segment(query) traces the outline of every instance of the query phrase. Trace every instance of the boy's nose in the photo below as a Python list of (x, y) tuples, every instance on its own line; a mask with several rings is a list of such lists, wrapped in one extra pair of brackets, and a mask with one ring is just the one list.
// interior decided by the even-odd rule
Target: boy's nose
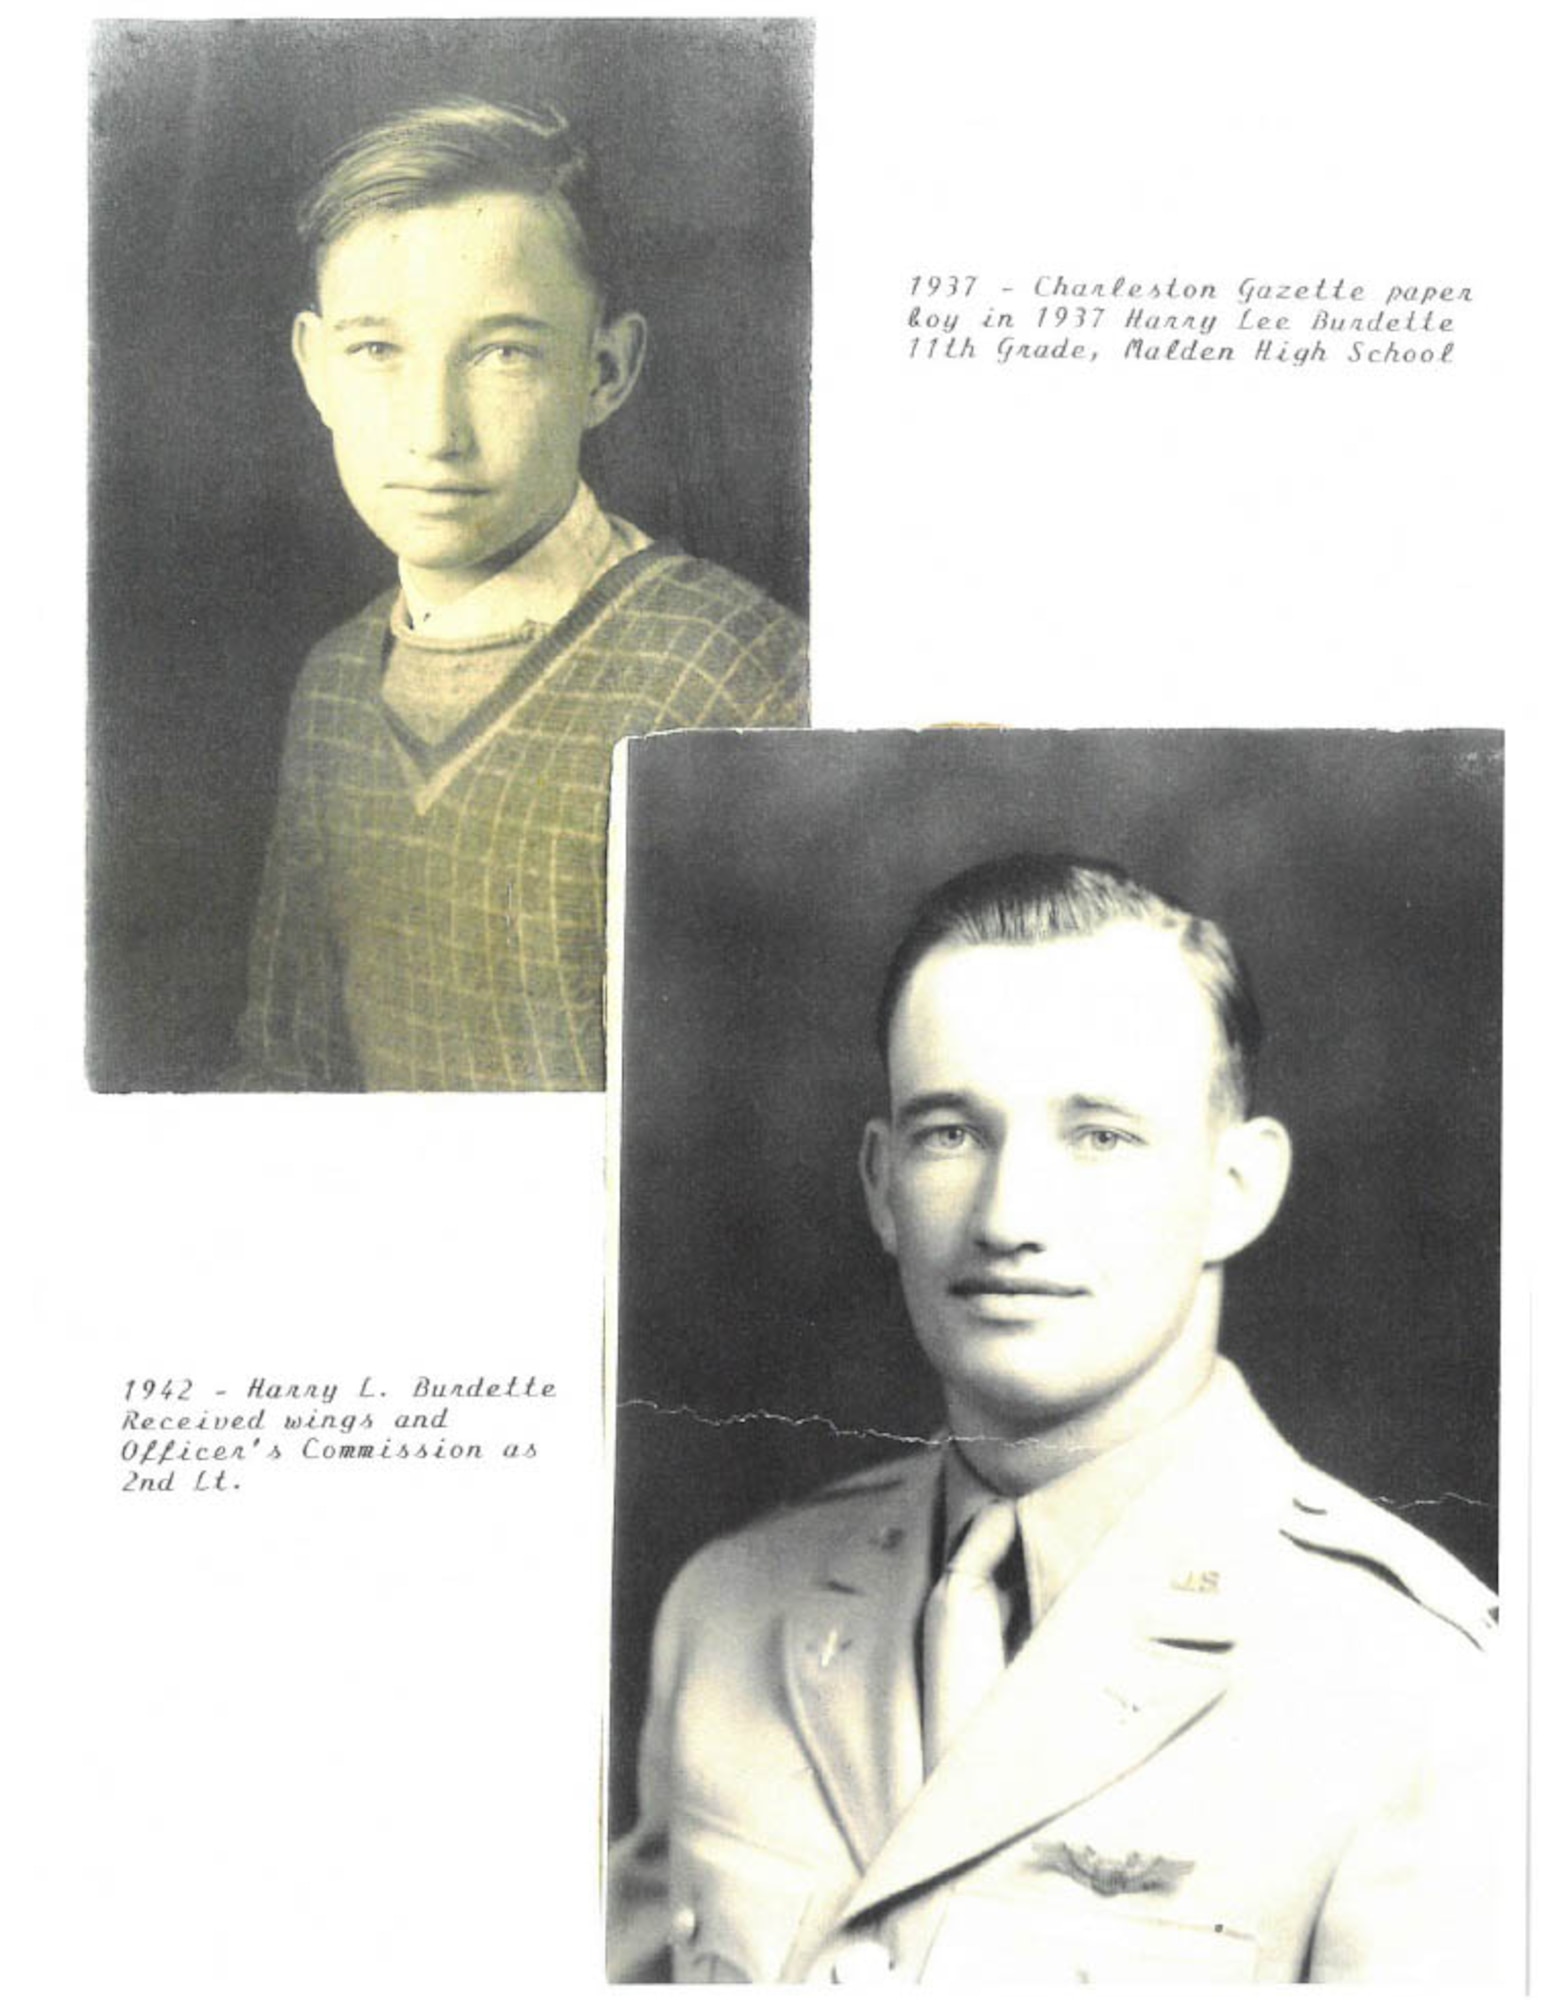
[(410, 401), (406, 416), (406, 440), (410, 451), (416, 456), (427, 458), (462, 457), (470, 447), (471, 435), (464, 397), (456, 370), (452, 366), (424, 368), (410, 385)]

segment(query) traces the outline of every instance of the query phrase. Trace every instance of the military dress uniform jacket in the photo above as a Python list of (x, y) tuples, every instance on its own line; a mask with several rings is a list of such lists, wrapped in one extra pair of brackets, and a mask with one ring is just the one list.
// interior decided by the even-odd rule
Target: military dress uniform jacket
[(1490, 1780), (1492, 1600), (1438, 1545), (1298, 1459), (1223, 1362), (1197, 1406), (1191, 1446), (1145, 1488), (1054, 1603), (926, 1782), (921, 1769), (915, 1630), (929, 1582), (942, 1453), (928, 1451), (851, 1478), (700, 1552), (672, 1585), (658, 1622), (637, 1827), (614, 1851), (609, 1884), (610, 1975), (616, 1980), (747, 1981), (1394, 1981), (1486, 1979), (1493, 1949), (1498, 1793)]

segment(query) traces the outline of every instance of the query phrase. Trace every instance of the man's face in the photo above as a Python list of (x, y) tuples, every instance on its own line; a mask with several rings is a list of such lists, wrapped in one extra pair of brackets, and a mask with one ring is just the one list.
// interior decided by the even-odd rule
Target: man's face
[(1218, 1051), (1212, 1009), (1172, 937), (1134, 922), (1039, 945), (941, 946), (924, 957), (905, 987), (891, 1030), (891, 1118), (868, 1129), (863, 1166), (872, 1215), (884, 1245), (895, 1254), (915, 1334), (945, 1385), (952, 1414), (1015, 1437), (1096, 1408), (1135, 1384), (1167, 1353), (1189, 1319), (1205, 1266), (1231, 1250), (1227, 1118), (1213, 1100)]
[(295, 350), (310, 395), (332, 433), (338, 470), (349, 498), (372, 531), (410, 567), (466, 588), (538, 538), (565, 512), (577, 485), (581, 436), (621, 402), (631, 388), (642, 346), (642, 322), (599, 326), (595, 291), (577, 263), (560, 217), (536, 199), (507, 191), (465, 195), (438, 206), (368, 216), (328, 248), (319, 273), (319, 310), (296, 321)]

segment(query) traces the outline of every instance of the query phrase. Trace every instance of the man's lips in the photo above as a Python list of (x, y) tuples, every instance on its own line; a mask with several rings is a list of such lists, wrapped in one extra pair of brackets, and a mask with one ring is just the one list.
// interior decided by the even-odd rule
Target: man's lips
[(952, 1295), (967, 1298), (992, 1297), (1040, 1297), (1071, 1298), (1085, 1295), (1087, 1288), (1043, 1278), (1015, 1278), (988, 1275), (964, 1277), (952, 1283), (950, 1288)]

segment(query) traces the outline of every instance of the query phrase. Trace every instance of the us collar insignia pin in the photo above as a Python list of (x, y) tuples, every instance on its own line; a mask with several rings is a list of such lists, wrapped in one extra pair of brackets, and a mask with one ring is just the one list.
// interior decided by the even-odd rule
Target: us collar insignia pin
[(1076, 1847), (1061, 1843), (1037, 1845), (1035, 1851), (1041, 1864), (1067, 1875), (1105, 1897), (1149, 1891), (1169, 1891), (1193, 1871), (1194, 1861), (1132, 1851), (1121, 1857), (1103, 1856), (1087, 1845)]
[(839, 1628), (833, 1627), (827, 1633), (822, 1643), (817, 1656), (817, 1667), (824, 1671), (832, 1666), (840, 1654), (847, 1651), (852, 1642), (845, 1637)]

